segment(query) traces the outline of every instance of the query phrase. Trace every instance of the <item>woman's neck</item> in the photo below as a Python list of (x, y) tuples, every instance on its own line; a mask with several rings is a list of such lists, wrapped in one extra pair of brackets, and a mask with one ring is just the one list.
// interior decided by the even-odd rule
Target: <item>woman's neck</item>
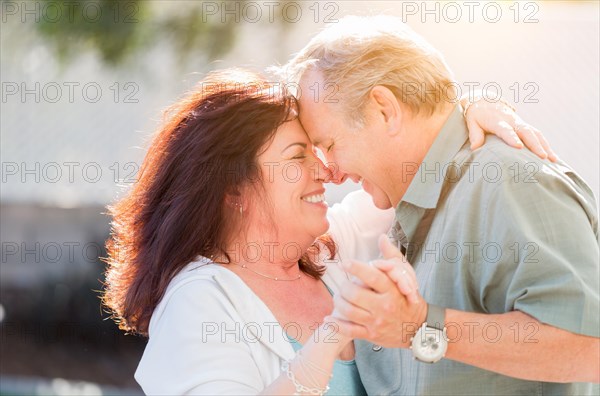
[(226, 252), (230, 258), (222, 257), (215, 258), (216, 262), (234, 264), (270, 278), (287, 279), (300, 275), (299, 260), (309, 247), (312, 242), (286, 241), (275, 238), (259, 238), (248, 235), (240, 235), (227, 244)]

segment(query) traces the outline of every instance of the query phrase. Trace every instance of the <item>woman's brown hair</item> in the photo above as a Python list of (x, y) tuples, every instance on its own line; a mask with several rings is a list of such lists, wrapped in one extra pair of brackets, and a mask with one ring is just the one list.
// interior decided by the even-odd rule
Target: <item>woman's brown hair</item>
[[(127, 331), (147, 335), (150, 318), (171, 280), (181, 269), (200, 255), (207, 257), (218, 255), (229, 258), (225, 245), (231, 225), (230, 210), (226, 210), (226, 196), (240, 191), (244, 184), (257, 179), (257, 158), (262, 147), (269, 143), (280, 125), (296, 117), (296, 102), (281, 84), (270, 83), (255, 73), (237, 69), (212, 72), (186, 97), (169, 108), (166, 113), (166, 121), (153, 140), (142, 165), (136, 182), (125, 197), (108, 208), (113, 220), (111, 236), (107, 242), (108, 256), (103, 304), (109, 309), (121, 328)], [(313, 262), (319, 249), (315, 243), (299, 261), (300, 269), (308, 275), (318, 279), (326, 268)], [(336, 248), (329, 238), (323, 238), (332, 259)]]

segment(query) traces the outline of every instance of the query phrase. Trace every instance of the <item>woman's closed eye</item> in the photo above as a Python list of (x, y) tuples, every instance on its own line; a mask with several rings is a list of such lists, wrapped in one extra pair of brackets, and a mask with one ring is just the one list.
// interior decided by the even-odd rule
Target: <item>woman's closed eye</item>
[(326, 149), (326, 152), (330, 152), (334, 145), (334, 143), (330, 144)]
[(305, 153), (303, 152), (298, 154), (291, 158), (294, 159), (305, 159), (306, 157)]

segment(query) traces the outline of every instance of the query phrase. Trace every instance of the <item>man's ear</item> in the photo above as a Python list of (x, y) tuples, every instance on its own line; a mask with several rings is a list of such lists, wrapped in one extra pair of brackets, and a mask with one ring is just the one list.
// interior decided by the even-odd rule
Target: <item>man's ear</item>
[(386, 127), (386, 132), (391, 135), (397, 134), (400, 130), (402, 119), (402, 108), (398, 100), (392, 91), (385, 86), (377, 85), (371, 89), (370, 96), (377, 112), (376, 116), (381, 116), (381, 122), (385, 123)]

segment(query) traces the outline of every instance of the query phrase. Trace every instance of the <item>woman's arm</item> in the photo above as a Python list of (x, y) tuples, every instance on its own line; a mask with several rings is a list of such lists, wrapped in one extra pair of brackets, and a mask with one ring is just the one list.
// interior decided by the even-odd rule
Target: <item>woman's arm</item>
[(333, 205), (328, 212), (330, 227), (328, 232), (336, 243), (340, 260), (356, 260), (367, 261), (378, 257), (379, 253), (377, 239), (380, 234), (388, 232), (393, 223), (394, 209), (382, 210), (374, 206), (372, 199), (368, 193), (361, 189), (345, 196), (341, 203)]

